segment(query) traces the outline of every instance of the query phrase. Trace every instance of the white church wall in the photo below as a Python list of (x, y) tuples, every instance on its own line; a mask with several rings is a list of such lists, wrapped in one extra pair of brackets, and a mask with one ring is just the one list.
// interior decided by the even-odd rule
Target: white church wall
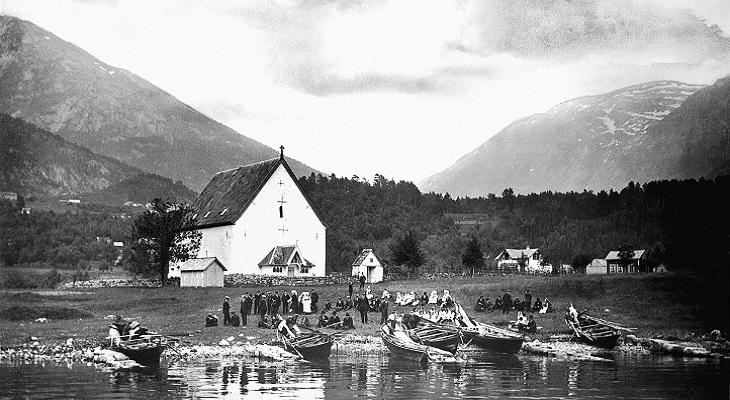
[[(298, 245), (302, 256), (315, 265), (305, 276), (325, 276), (325, 254), (326, 230), (284, 167), (280, 165), (239, 220), (231, 227), (230, 242), (227, 246), (230, 251), (224, 259), (218, 256), (227, 269), (227, 273), (241, 273), (248, 274), (271, 273), (270, 271), (261, 271), (258, 264), (275, 245)], [(208, 243), (224, 243), (220, 233), (215, 232)], [(283, 218), (280, 218), (279, 207), (283, 203)], [(203, 237), (209, 236), (208, 229), (203, 229)]]

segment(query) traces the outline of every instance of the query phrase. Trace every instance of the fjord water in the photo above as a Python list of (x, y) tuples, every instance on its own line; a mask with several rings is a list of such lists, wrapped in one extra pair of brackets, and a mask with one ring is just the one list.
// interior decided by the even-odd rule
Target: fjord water
[(439, 364), (422, 365), (395, 361), (386, 357), (333, 357), (324, 364), (295, 363), (286, 365), (245, 360), (215, 360), (164, 364), (155, 371), (105, 371), (86, 364), (30, 364), (0, 365), (0, 398), (44, 399), (49, 398), (125, 399), (138, 398), (176, 399), (181, 398), (213, 398), (234, 399), (244, 397), (260, 399), (347, 399), (363, 397), (394, 399), (473, 399), (496, 398), (565, 399), (570, 398), (593, 399), (687, 399), (728, 398), (728, 366), (716, 360), (689, 359), (651, 356), (620, 357), (611, 362), (562, 361), (530, 356), (479, 357), (459, 365)]

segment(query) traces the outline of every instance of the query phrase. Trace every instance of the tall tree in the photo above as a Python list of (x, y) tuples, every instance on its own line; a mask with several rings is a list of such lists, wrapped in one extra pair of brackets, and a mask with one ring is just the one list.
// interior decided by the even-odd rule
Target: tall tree
[(409, 276), (424, 264), (424, 258), (420, 250), (420, 246), (415, 234), (413, 231), (408, 231), (402, 238), (398, 238), (394, 240), (390, 248), (392, 260), (395, 264), (405, 266), (408, 268)]
[(187, 205), (168, 202), (155, 198), (152, 202), (152, 207), (137, 218), (134, 223), (135, 252), (137, 256), (133, 258), (142, 269), (157, 271), (160, 275), (163, 285), (167, 277), (170, 262), (185, 261), (195, 256), (200, 246), (201, 232), (192, 230), (195, 225), (194, 210)]
[(466, 245), (466, 247), (462, 255), (462, 265), (466, 268), (470, 270), (473, 277), (475, 270), (480, 270), (484, 268), (485, 264), (485, 260), (482, 252), (481, 247), (476, 236), (472, 235)]

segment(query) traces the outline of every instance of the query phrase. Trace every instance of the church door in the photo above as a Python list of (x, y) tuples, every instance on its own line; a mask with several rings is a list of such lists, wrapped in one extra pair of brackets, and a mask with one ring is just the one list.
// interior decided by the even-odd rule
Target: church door
[(287, 275), (290, 277), (294, 277), (295, 275), (295, 265), (290, 265), (289, 267), (288, 265)]

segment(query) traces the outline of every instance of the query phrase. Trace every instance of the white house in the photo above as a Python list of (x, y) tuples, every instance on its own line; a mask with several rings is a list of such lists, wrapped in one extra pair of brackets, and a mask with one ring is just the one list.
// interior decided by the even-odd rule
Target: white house
[(193, 258), (179, 264), (180, 276), (180, 287), (224, 287), (224, 273), (226, 269), (214, 256), (207, 258)]
[(355, 260), (352, 265), (352, 276), (360, 276), (361, 273), (365, 275), (367, 283), (377, 283), (383, 281), (383, 266), (372, 249), (363, 249)]
[(608, 273), (608, 265), (605, 259), (593, 259), (590, 264), (586, 265), (586, 275), (600, 274), (604, 275)]
[(533, 249), (528, 246), (524, 249), (505, 249), (498, 254), (495, 258), (497, 262), (497, 269), (501, 271), (510, 272), (541, 273), (552, 273), (552, 265), (543, 263), (543, 258), (538, 248)]
[(615, 250), (608, 253), (605, 259), (608, 265), (608, 274), (621, 273), (631, 273), (644, 272), (641, 264), (645, 264), (646, 256), (646, 250), (633, 250), (629, 257), (622, 259), (620, 251)]
[[(216, 257), (229, 273), (287, 275), (294, 276), (325, 276), (325, 253), (326, 227), (314, 209), (311, 202), (303, 191), (284, 157), (282, 152), (280, 157), (216, 173), (191, 207), (196, 211), (197, 229), (202, 235), (200, 248), (197, 257)], [(266, 263), (260, 263), (268, 254), (277, 249), (292, 248), (296, 249), (290, 256), (298, 255), (300, 262), (293, 262), (280, 270)], [(286, 262), (297, 261), (290, 257)]]

